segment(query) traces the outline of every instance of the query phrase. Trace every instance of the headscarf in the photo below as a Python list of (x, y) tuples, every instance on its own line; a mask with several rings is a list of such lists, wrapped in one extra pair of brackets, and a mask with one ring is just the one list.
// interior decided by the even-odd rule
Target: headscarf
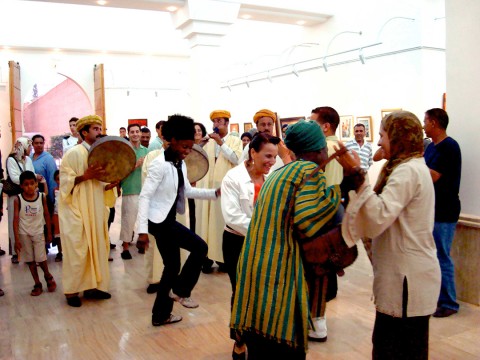
[(212, 121), (216, 118), (223, 118), (230, 119), (231, 115), (229, 111), (225, 110), (215, 110), (210, 113), (210, 118)]
[(102, 126), (103, 122), (101, 117), (97, 115), (89, 115), (84, 117), (83, 117), (76, 122), (76, 128), (78, 133), (80, 133), (84, 127), (95, 124), (96, 125)]
[(374, 190), (377, 194), (381, 193), (388, 180), (389, 176), (397, 166), (414, 158), (418, 158), (423, 156), (423, 128), (418, 118), (413, 113), (406, 111), (398, 111), (390, 114), (383, 119), (381, 125), (387, 134), (390, 142), (390, 158), (385, 164), (380, 173), (376, 184)]
[(318, 151), (326, 147), (327, 143), (323, 132), (317, 122), (301, 120), (296, 123), (288, 127), (286, 131), (285, 145), (296, 154), (300, 154), (308, 152)]
[(16, 146), (14, 150), (14, 157), (19, 161), (23, 161), (25, 157), (29, 155), (27, 152), (30, 145), (32, 145), (32, 141), (30, 138), (26, 137), (19, 137), (16, 141)]
[(254, 116), (253, 119), (255, 123), (256, 125), (261, 117), (270, 117), (275, 123), (276, 118), (276, 114), (270, 110), (266, 109), (262, 109), (262, 110), (257, 111)]

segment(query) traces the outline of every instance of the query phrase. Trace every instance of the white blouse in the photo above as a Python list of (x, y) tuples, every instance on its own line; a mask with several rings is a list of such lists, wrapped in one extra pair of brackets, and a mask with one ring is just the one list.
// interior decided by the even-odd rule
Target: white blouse
[(346, 242), (351, 244), (362, 237), (372, 237), (372, 256), (374, 276), (373, 289), (377, 311), (395, 317), (402, 317), (402, 303), (403, 283), (405, 278), (408, 286), (408, 296), (407, 317), (430, 315), (435, 311), (440, 290), (441, 275), (433, 235), (435, 195), (431, 176), (423, 158), (415, 158), (395, 167), (381, 193), (377, 195), (369, 184), (356, 196), (351, 196), (342, 224), (342, 233)]
[(246, 168), (245, 163), (241, 163), (233, 169), (229, 170), (222, 181), (221, 190), (221, 204), (223, 217), (227, 226), (244, 236), (246, 235), (252, 216), (254, 205), (254, 185)]

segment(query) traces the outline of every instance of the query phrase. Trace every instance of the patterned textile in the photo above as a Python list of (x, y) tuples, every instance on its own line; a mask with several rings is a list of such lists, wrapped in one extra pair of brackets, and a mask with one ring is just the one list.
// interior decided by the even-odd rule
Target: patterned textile
[(230, 328), (245, 331), (252, 331), (265, 337), (293, 347), (307, 348), (308, 325), (310, 316), (308, 301), (308, 287), (301, 258), (301, 251), (298, 240), (302, 237), (313, 237), (320, 233), (323, 226), (335, 213), (339, 205), (340, 195), (338, 186), (326, 188), (323, 172), (318, 172), (299, 189), (295, 199), (291, 199), (295, 188), (316, 168), (316, 163), (300, 160), (291, 163), (270, 175), (262, 186), (238, 264), (236, 292), (232, 312)]

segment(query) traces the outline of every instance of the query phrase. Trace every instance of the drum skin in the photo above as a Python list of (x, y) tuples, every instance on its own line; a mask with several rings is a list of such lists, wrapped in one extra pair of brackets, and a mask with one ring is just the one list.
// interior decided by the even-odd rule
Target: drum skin
[(96, 141), (91, 147), (89, 151), (88, 162), (88, 166), (95, 165), (105, 168), (105, 173), (95, 179), (108, 183), (111, 183), (116, 181), (120, 181), (127, 177), (135, 168), (136, 160), (136, 155), (130, 142), (123, 138), (118, 136), (106, 136)]
[(208, 157), (206, 153), (200, 145), (194, 143), (191, 153), (185, 158), (185, 162), (187, 167), (187, 173), (189, 182), (192, 183), (196, 182), (203, 178), (207, 173), (209, 169)]

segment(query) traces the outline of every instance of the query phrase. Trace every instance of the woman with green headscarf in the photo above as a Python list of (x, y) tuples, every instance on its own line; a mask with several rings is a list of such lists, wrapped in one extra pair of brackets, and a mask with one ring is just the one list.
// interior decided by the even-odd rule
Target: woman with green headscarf
[(382, 148), (386, 161), (374, 188), (364, 183), (356, 190), (357, 196), (351, 197), (342, 225), (342, 232), (346, 241), (354, 241), (363, 237), (373, 238), (372, 251), (374, 278), (373, 290), (376, 308), (376, 316), (372, 339), (373, 343), (373, 359), (428, 359), (429, 316), (435, 311), (440, 287), (440, 269), (436, 254), (436, 248), (432, 233), (434, 218), (434, 190), (429, 171), (422, 156), (423, 152), (423, 132), (421, 124), (417, 117), (409, 112), (403, 111), (391, 113), (382, 120), (378, 145)]

